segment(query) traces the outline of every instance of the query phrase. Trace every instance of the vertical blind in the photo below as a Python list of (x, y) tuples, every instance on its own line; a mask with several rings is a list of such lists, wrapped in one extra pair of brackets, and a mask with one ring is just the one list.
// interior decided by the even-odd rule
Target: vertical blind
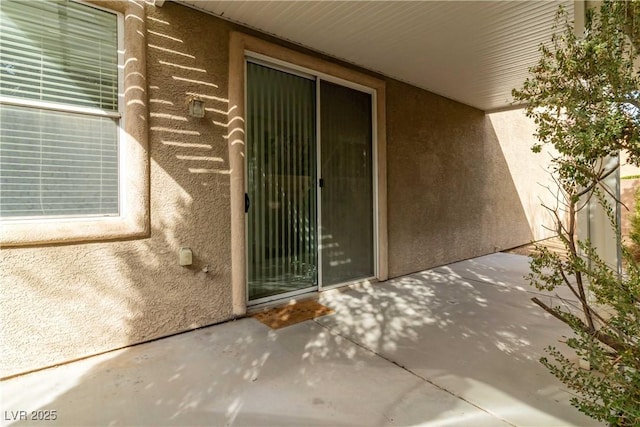
[(317, 285), (316, 200), (315, 81), (252, 63), (247, 63), (247, 134), (248, 138), (247, 155), (248, 193), (251, 203), (248, 213), (248, 265), (249, 299), (253, 300), (277, 294), (308, 288)]
[[(4, 218), (58, 216), (118, 215), (118, 114), (106, 117), (89, 112), (82, 107), (91, 107), (105, 113), (118, 113), (118, 22), (115, 14), (70, 1), (25, 1), (1, 0), (0, 5), (0, 122), (0, 215)], [(56, 111), (56, 105), (64, 106), (65, 111)], [(43, 110), (39, 101), (49, 102)]]

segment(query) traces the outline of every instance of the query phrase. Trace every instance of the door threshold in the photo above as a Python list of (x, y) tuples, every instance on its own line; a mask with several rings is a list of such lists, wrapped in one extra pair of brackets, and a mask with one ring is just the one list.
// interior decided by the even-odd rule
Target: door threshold
[(318, 290), (313, 290), (302, 293), (295, 294), (297, 295), (281, 297), (283, 296), (273, 297), (267, 301), (259, 302), (260, 300), (256, 303), (252, 302), (247, 304), (247, 315), (250, 315), (276, 307), (291, 304), (310, 299), (317, 299), (320, 293)]
[(261, 306), (264, 304), (272, 302), (280, 302), (295, 299), (294, 297), (301, 295), (313, 293), (318, 293), (318, 287), (316, 286), (306, 288), (287, 292), (251, 300), (247, 302), (247, 307)]
[(332, 286), (324, 289), (310, 288), (303, 290), (291, 292), (286, 294), (276, 295), (252, 301), (247, 303), (247, 315), (251, 315), (275, 307), (288, 304), (292, 304), (296, 302), (311, 299), (317, 299), (322, 295), (329, 295), (335, 293), (339, 293), (347, 291), (351, 289), (363, 289), (380, 282), (374, 276), (373, 278), (361, 279)]

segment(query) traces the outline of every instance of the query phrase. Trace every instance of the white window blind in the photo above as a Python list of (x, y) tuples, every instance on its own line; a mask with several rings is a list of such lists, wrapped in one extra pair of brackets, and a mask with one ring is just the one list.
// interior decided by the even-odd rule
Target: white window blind
[(4, 218), (30, 217), (118, 215), (118, 131), (119, 125), (118, 102), (118, 20), (115, 14), (71, 1), (31, 1), (1, 0), (0, 5), (0, 216)]

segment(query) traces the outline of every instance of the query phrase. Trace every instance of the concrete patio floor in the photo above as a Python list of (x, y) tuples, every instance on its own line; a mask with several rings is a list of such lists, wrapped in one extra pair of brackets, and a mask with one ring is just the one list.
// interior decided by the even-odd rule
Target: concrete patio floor
[[(337, 313), (274, 331), (252, 318), (229, 322), (0, 382), (2, 426), (39, 425), (133, 425), (253, 425), (257, 426), (304, 425), (541, 426), (576, 426), (599, 425), (569, 405), (569, 395), (537, 360), (547, 345), (554, 344), (570, 331), (529, 301), (535, 292), (523, 279), (529, 268), (526, 256), (499, 253), (429, 270), (378, 284), (322, 294), (319, 299)], [(21, 411), (56, 410), (57, 421), (12, 420)]]

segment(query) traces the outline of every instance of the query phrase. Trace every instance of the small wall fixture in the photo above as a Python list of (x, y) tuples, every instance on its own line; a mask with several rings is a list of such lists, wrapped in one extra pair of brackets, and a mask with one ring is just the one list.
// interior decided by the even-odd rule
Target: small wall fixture
[(184, 247), (179, 249), (179, 264), (182, 266), (187, 266), (192, 265), (192, 253), (191, 249), (187, 247)]
[(205, 115), (205, 105), (204, 101), (200, 98), (196, 96), (188, 98), (189, 111), (189, 115), (193, 117), (199, 118), (203, 118)]

